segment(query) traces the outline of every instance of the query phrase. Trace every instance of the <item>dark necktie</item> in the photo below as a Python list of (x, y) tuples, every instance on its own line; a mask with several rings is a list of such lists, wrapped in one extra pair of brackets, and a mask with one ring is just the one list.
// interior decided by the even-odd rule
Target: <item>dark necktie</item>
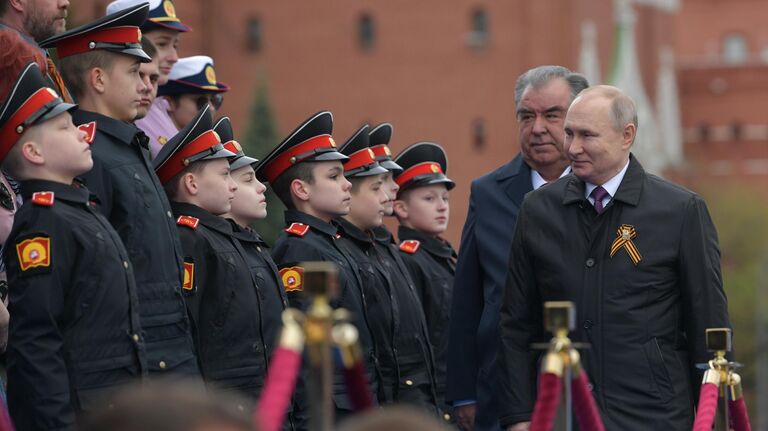
[(606, 196), (609, 196), (609, 194), (603, 187), (599, 186), (592, 191), (590, 195), (594, 200), (594, 207), (598, 214), (600, 214), (604, 211), (603, 200)]

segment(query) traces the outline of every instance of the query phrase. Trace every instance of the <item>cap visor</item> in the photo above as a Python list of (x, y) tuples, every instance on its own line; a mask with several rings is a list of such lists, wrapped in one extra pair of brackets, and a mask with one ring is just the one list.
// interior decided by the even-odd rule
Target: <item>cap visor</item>
[(237, 155), (236, 154), (222, 148), (222, 149), (215, 152), (215, 153), (205, 157), (204, 157), (199, 160), (212, 160), (224, 158), (229, 158), (234, 157)]
[(51, 109), (40, 117), (37, 121), (38, 122), (46, 121), (55, 117), (64, 112), (73, 110), (77, 108), (77, 105), (72, 104), (63, 102), (58, 104)]
[(380, 165), (386, 169), (390, 171), (398, 173), (403, 171), (403, 168), (392, 160), (384, 160), (379, 162)]
[(256, 164), (259, 160), (246, 156), (241, 156), (230, 163), (230, 169), (233, 171), (243, 167)]
[(314, 157), (304, 160), (308, 162), (325, 161), (341, 160), (343, 164), (344, 163), (349, 160), (349, 157), (337, 151), (330, 151), (328, 152), (322, 153)]
[(142, 63), (148, 63), (152, 61), (152, 58), (148, 55), (140, 48), (127, 48), (121, 50), (113, 51), (122, 54), (132, 56), (139, 58)]
[(348, 178), (361, 177), (365, 177), (377, 175), (384, 174), (388, 173), (390, 171), (379, 165), (373, 167), (370, 169), (364, 170), (348, 175)]
[(174, 21), (160, 22), (153, 21), (149, 19), (141, 26), (142, 32), (149, 32), (153, 30), (160, 29), (167, 29), (176, 31), (181, 32), (188, 32), (192, 31), (192, 28), (179, 22)]

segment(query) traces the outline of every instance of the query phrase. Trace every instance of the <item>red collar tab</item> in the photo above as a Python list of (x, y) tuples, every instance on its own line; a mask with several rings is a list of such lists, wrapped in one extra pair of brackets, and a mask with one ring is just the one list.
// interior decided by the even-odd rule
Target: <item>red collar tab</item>
[(375, 163), (375, 155), (373, 151), (369, 148), (365, 148), (360, 150), (349, 155), (349, 159), (344, 165), (344, 171), (349, 172), (356, 169)]
[(173, 177), (181, 172), (191, 163), (189, 158), (198, 154), (204, 152), (221, 143), (219, 135), (214, 130), (209, 130), (199, 136), (187, 144), (182, 144), (182, 147), (172, 155), (157, 169), (157, 174), (162, 184), (164, 184), (171, 180)]
[(442, 169), (439, 163), (431, 162), (422, 162), (411, 167), (403, 171), (400, 175), (395, 178), (395, 182), (401, 187), (406, 183), (416, 177), (421, 175), (434, 174), (439, 174), (443, 173)]
[(35, 114), (48, 104), (60, 98), (54, 90), (48, 87), (43, 87), (32, 94), (0, 128), (0, 158), (3, 158), (18, 140), (27, 128), (35, 123), (25, 125), (24, 123)]
[(45, 206), (49, 207), (54, 205), (55, 197), (54, 192), (36, 192), (32, 194), (32, 203), (41, 206)]
[(88, 144), (92, 144), (95, 137), (96, 127), (96, 122), (95, 121), (78, 126), (78, 129), (86, 133), (86, 141)]
[(285, 232), (301, 237), (305, 235), (309, 230), (311, 226), (300, 223), (292, 223), (289, 227), (285, 229)]
[(409, 254), (413, 254), (419, 249), (420, 245), (420, 241), (416, 240), (407, 240), (405, 241), (404, 241), (400, 244), (399, 249), (404, 252)]
[(271, 183), (292, 166), (310, 157), (323, 152), (317, 150), (324, 150), (328, 151), (337, 149), (334, 139), (329, 135), (319, 135), (292, 147), (277, 157), (265, 167), (264, 172), (267, 182)]
[(375, 146), (371, 147), (372, 152), (373, 150), (375, 160), (379, 161), (382, 160), (386, 160), (391, 159), (391, 152), (387, 144), (382, 144)]
[(178, 217), (176, 223), (181, 226), (185, 226), (190, 228), (194, 230), (198, 227), (199, 223), (199, 219), (191, 216), (187, 216), (183, 215)]
[(122, 27), (112, 27), (85, 33), (62, 40), (56, 44), (58, 58), (63, 58), (97, 49), (99, 43), (106, 43), (118, 45), (140, 44), (142, 35), (139, 27), (131, 26), (124, 26)]

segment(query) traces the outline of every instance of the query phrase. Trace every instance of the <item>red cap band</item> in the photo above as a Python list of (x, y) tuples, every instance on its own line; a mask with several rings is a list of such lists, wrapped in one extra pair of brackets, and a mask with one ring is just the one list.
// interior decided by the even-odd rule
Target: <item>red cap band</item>
[(114, 27), (85, 33), (65, 39), (56, 44), (58, 58), (62, 58), (86, 52), (92, 51), (95, 47), (90, 46), (91, 43), (135, 44), (141, 43), (141, 32), (139, 28), (134, 26), (124, 26), (122, 27)]
[(306, 158), (314, 154), (314, 150), (319, 149), (325, 149), (336, 148), (336, 144), (330, 135), (321, 135), (312, 138), (298, 145), (294, 146), (276, 158), (264, 168), (264, 175), (267, 181), (271, 183), (292, 166)]
[(349, 155), (349, 160), (344, 165), (344, 171), (347, 172), (375, 163), (375, 156), (373, 152), (370, 148), (365, 148)]
[(234, 140), (224, 143), (223, 145), (225, 149), (235, 154), (237, 154), (243, 151), (242, 148), (238, 142)]
[(371, 147), (371, 148), (373, 152), (376, 159), (379, 160), (379, 158), (387, 158), (391, 159), (391, 152), (387, 144), (383, 144)]
[(220, 143), (219, 135), (214, 130), (209, 130), (201, 135), (197, 138), (184, 146), (174, 154), (157, 170), (157, 174), (162, 184), (166, 183), (176, 175), (183, 171), (189, 164), (187, 158), (203, 152)]
[(443, 173), (442, 169), (439, 163), (431, 162), (424, 162), (415, 165), (403, 171), (400, 175), (395, 178), (395, 182), (401, 187), (410, 180), (420, 175), (435, 174)]
[(27, 119), (48, 103), (58, 98), (58, 94), (50, 88), (45, 87), (39, 89), (28, 98), (21, 106), (6, 122), (0, 129), (0, 157), (3, 159), (13, 146), (18, 140), (22, 133), (26, 130), (23, 124)]

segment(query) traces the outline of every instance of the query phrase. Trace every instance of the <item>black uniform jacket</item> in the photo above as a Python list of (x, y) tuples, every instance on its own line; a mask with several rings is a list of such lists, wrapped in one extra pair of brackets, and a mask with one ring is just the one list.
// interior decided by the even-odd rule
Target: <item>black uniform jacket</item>
[[(186, 278), (183, 290), (191, 319), (203, 377), (206, 381), (226, 390), (235, 390), (254, 398), (258, 397), (264, 383), (271, 348), (267, 346), (266, 328), (275, 332), (280, 324), (281, 301), (273, 280), (268, 287), (266, 279), (259, 281), (257, 271), (253, 272), (247, 254), (228, 221), (192, 204), (172, 202), (173, 213), (178, 218), (180, 238), (184, 252)], [(266, 295), (276, 298), (269, 303), (275, 309), (267, 311), (268, 302), (261, 299)], [(276, 336), (274, 332), (269, 339), (274, 342)]]
[[(449, 242), (400, 225), (398, 232), (398, 236), (401, 242), (400, 253), (415, 283), (425, 315), (430, 339), (435, 357), (436, 368), (437, 394), (441, 406), (445, 404), (445, 391), (446, 359), (448, 344), (448, 331), (449, 327), (456, 257), (456, 253)], [(404, 251), (409, 248), (403, 246), (404, 241), (418, 241), (418, 248), (414, 251)]]
[[(576, 303), (577, 329), (570, 335), (575, 341), (589, 342), (590, 348), (581, 352), (584, 367), (593, 385), (593, 391), (607, 430), (636, 430), (645, 429), (686, 430), (692, 427), (694, 391), (700, 383), (701, 372), (694, 365), (709, 360), (705, 342), (705, 328), (730, 326), (720, 272), (720, 256), (716, 232), (703, 200), (694, 193), (649, 174), (631, 157), (629, 166), (616, 193), (601, 215), (585, 197), (585, 183), (572, 174), (527, 195), (520, 212), (512, 244), (510, 270), (501, 313), (500, 379), (501, 385), (500, 419), (503, 426), (529, 419), (535, 402), (536, 353), (530, 343), (552, 336), (543, 333), (542, 306), (544, 301), (567, 300)], [(622, 244), (612, 256), (611, 249), (613, 244)]]
[[(398, 251), (391, 233), (384, 225), (373, 229), (373, 249), (369, 253), (376, 273), (384, 282), (388, 293), (392, 300), (392, 334), (393, 353), (396, 361), (398, 376), (395, 401), (427, 407), (434, 411), (437, 406), (437, 382), (435, 378), (435, 367), (432, 346), (429, 342), (429, 333), (420, 298), (410, 274)], [(356, 242), (363, 243), (359, 229)]]
[(90, 190), (99, 197), (101, 210), (121, 237), (133, 264), (140, 304), (142, 323), (146, 336), (147, 355), (150, 374), (171, 372), (175, 374), (194, 375), (199, 374), (181, 292), (182, 272), (182, 254), (174, 219), (166, 196), (149, 161), (146, 136), (133, 125), (95, 113), (80, 110), (75, 112), (73, 119), (77, 125), (96, 122), (96, 132), (92, 147), (94, 166), (83, 178)]
[[(303, 235), (283, 231), (277, 239), (272, 255), (279, 268), (289, 268), (302, 262), (315, 261), (327, 261), (335, 263), (339, 268), (339, 291), (332, 305), (347, 309), (352, 315), (352, 320), (359, 332), (359, 341), (365, 358), (371, 392), (375, 399), (378, 392), (379, 374), (377, 359), (374, 352), (374, 344), (365, 305), (366, 299), (356, 262), (338, 243), (338, 227), (334, 224), (330, 224), (310, 215), (294, 210), (286, 210), (284, 219), (288, 225), (298, 223), (308, 227)], [(341, 370), (337, 367), (334, 376), (333, 398), (337, 409), (351, 411), (353, 406), (348, 398)], [(301, 291), (289, 291), (287, 295), (291, 306), (307, 311), (307, 299)]]
[(10, 411), (17, 430), (74, 430), (76, 414), (100, 406), (119, 386), (141, 378), (146, 370), (133, 268), (119, 236), (89, 200), (89, 190), (49, 181), (31, 180), (20, 183), (25, 203), (15, 215), (13, 228), (7, 242), (4, 258), (7, 263), (10, 297), (9, 310), (12, 314), (8, 352), (8, 402)]

